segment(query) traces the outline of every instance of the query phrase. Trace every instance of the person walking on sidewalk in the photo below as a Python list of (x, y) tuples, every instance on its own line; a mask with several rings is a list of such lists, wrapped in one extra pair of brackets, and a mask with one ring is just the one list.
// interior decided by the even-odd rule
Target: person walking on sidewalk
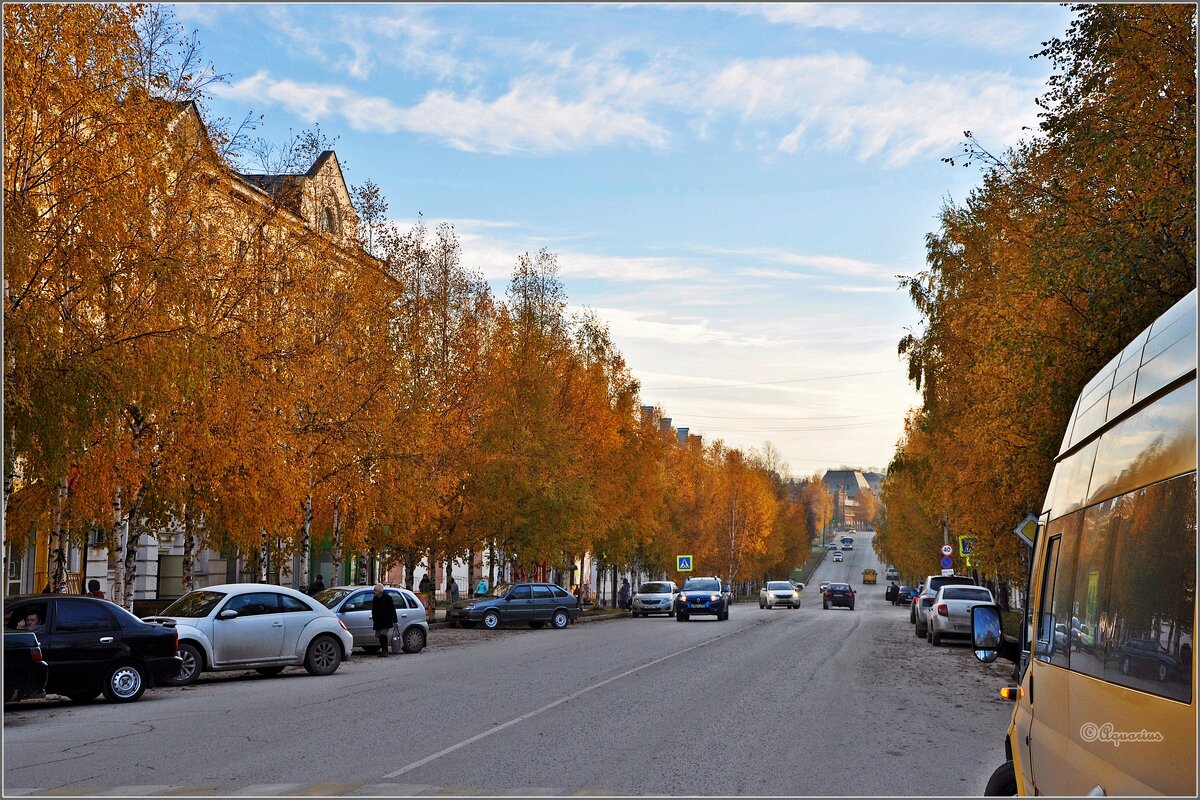
[(451, 604), (459, 602), (460, 594), (459, 588), (453, 576), (451, 576), (448, 583), (447, 590)]
[(622, 584), (619, 591), (619, 603), (621, 609), (629, 609), (631, 591), (629, 581), (626, 576), (622, 581)]
[(382, 583), (375, 583), (371, 609), (373, 627), (380, 644), (380, 649), (379, 657), (387, 657), (390, 653), (390, 640), (392, 629), (397, 623), (398, 619), (395, 607), (390, 596), (384, 593)]

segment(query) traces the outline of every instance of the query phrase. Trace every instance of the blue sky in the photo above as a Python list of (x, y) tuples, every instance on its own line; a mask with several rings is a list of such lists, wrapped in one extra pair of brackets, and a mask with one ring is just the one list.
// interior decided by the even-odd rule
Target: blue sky
[(896, 277), (923, 269), (925, 240), (946, 200), (961, 202), (980, 178), (978, 170), (944, 165), (970, 129), (993, 153), (1015, 144), (1037, 120), (1036, 104), (1050, 71), (1046, 60), (1028, 58), (1069, 25), (1070, 12), (1055, 4), (598, 5), (182, 4), (175, 7), (181, 22), (197, 31), (207, 57), (228, 79), (214, 89), (209, 111), (226, 118), (265, 115), (256, 135), (277, 141), (316, 123), (331, 137), (350, 183), (372, 180), (384, 190), (396, 222), (454, 223), (467, 265), (481, 270), (500, 297), (518, 255), (545, 247), (557, 255), (571, 305), (596, 309), (642, 384), (645, 404), (660, 404), (676, 426), (749, 450), (770, 440), (797, 476), (845, 465), (885, 468), (900, 435), (905, 411), (920, 402), (896, 353), (898, 340), (919, 321)]

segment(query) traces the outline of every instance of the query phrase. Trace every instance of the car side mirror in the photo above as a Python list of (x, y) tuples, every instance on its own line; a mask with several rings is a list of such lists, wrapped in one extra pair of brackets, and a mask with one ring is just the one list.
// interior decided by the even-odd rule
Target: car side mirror
[(978, 660), (984, 663), (992, 663), (997, 659), (1002, 638), (1001, 622), (998, 607), (991, 605), (978, 605), (971, 609), (973, 647), (975, 656)]
[(238, 611), (231, 609), (225, 609), (218, 613), (217, 618), (219, 620), (228, 620), (236, 618), (239, 616)]

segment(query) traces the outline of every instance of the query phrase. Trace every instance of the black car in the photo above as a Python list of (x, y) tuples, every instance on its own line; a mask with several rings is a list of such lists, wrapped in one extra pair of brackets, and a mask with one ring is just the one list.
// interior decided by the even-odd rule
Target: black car
[(578, 599), (557, 584), (537, 583), (525, 583), (509, 584), (500, 583), (489, 594), (459, 601), (451, 606), (447, 613), (447, 622), (466, 628), (474, 627), (477, 622), (487, 629), (494, 629), (503, 624), (515, 624), (526, 623), (533, 628), (541, 628), (548, 622), (555, 628), (562, 629), (577, 618), (580, 612)]
[(178, 636), (174, 628), (144, 622), (113, 602), (93, 597), (57, 594), (40, 594), (7, 598), (4, 610), (5, 631), (27, 630), (37, 634), (45, 659), (50, 666), (45, 692), (64, 695), (75, 702), (88, 702), (102, 693), (113, 702), (130, 702), (139, 699), (147, 687), (165, 683), (178, 675), (182, 661), (178, 654)]
[(4, 702), (13, 702), (19, 700), (44, 696), (49, 673), (36, 633), (32, 631), (6, 631), (4, 635)]
[(911, 606), (912, 600), (918, 593), (914, 587), (908, 586), (900, 586), (893, 600), (893, 605), (902, 606)]
[(1126, 675), (1136, 672), (1153, 675), (1160, 681), (1166, 681), (1175, 675), (1179, 666), (1177, 660), (1173, 657), (1153, 639), (1129, 639), (1118, 648), (1118, 655), (1121, 672)]
[(854, 611), (856, 593), (852, 587), (846, 583), (830, 583), (823, 593), (823, 608), (827, 610), (835, 606), (842, 606)]

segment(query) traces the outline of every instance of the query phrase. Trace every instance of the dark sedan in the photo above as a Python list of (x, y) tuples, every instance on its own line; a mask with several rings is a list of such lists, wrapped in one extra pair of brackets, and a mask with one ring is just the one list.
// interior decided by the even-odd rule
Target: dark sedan
[(893, 600), (893, 605), (911, 607), (913, 598), (917, 596), (918, 592), (916, 588), (909, 586), (900, 586)]
[(852, 587), (846, 583), (830, 583), (823, 593), (823, 608), (827, 610), (835, 606), (846, 607), (854, 611), (856, 593)]
[(146, 688), (167, 682), (178, 674), (182, 661), (178, 654), (178, 637), (174, 628), (144, 622), (114, 603), (93, 597), (55, 594), (41, 594), (7, 598), (4, 611), (6, 631), (27, 630), (37, 633), (45, 659), (50, 666), (46, 692), (63, 695), (78, 703), (90, 701), (102, 693), (112, 702), (130, 702), (139, 699)]
[(1121, 672), (1126, 675), (1136, 672), (1153, 675), (1160, 681), (1166, 681), (1174, 676), (1179, 666), (1177, 660), (1152, 639), (1130, 639), (1120, 646), (1118, 653)]
[(477, 623), (488, 629), (494, 629), (504, 624), (527, 624), (533, 628), (542, 628), (548, 621), (554, 628), (562, 629), (577, 618), (580, 612), (577, 598), (556, 584), (538, 583), (524, 583), (510, 584), (500, 583), (489, 594), (459, 601), (451, 606), (447, 614), (448, 623), (466, 628), (474, 627)]
[(4, 637), (4, 702), (13, 702), (19, 700), (44, 696), (49, 673), (36, 633), (32, 631), (6, 631)]

